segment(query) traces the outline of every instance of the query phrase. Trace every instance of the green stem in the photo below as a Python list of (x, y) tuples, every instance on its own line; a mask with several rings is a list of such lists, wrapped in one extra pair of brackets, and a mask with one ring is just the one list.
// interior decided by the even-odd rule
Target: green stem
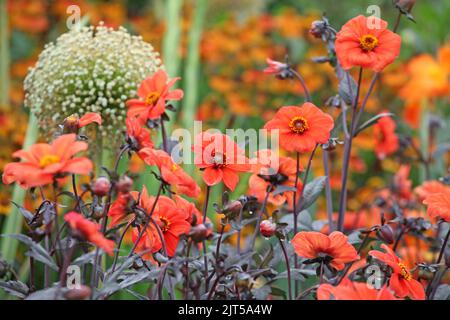
[[(181, 19), (180, 19), (183, 0), (165, 0), (165, 12), (164, 12), (166, 19), (165, 23), (167, 27), (165, 35), (163, 41), (163, 49), (162, 47), (163, 59), (164, 65), (167, 72), (170, 77), (174, 77), (178, 75), (180, 62), (181, 59), (179, 51), (181, 28)], [(171, 122), (167, 122), (167, 129), (170, 133), (171, 129)]]
[(354, 133), (353, 129), (355, 126), (357, 115), (357, 108), (359, 97), (362, 79), (362, 66), (359, 71), (357, 90), (353, 103), (352, 112), (352, 117), (350, 127), (350, 133), (349, 137), (345, 137), (344, 156), (342, 166), (341, 195), (340, 193), (339, 209), (337, 227), (337, 231), (343, 231), (343, 224), (346, 211), (347, 199), (347, 188), (348, 174), (351, 152)]
[[(188, 37), (189, 37), (188, 49), (184, 74), (184, 81), (185, 95), (183, 101), (182, 127), (190, 130), (191, 134), (193, 133), (193, 127), (198, 98), (200, 55), (199, 50), (207, 4), (207, 0), (196, 0), (196, 6), (191, 29), (190, 29)], [(186, 170), (189, 175), (192, 175), (195, 166), (187, 166)]]
[(7, 0), (0, 0), (0, 111), (8, 107), (9, 107), (9, 94), (10, 80), (9, 76), (10, 60), (10, 49), (8, 23)]

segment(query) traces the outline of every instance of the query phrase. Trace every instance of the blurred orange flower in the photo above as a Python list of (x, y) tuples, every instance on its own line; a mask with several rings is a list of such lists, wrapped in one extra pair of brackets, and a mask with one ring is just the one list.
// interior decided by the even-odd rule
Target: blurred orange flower
[(68, 212), (64, 217), (65, 221), (69, 224), (70, 228), (79, 233), (88, 241), (94, 244), (103, 250), (111, 256), (113, 255), (113, 250), (115, 246), (115, 242), (111, 240), (105, 238), (100, 231), (100, 225), (86, 219), (80, 214), (76, 212)]
[(338, 286), (333, 286), (329, 284), (324, 284), (320, 285), (317, 291), (317, 296), (318, 300), (397, 300), (391, 292), (387, 286), (383, 286), (380, 290), (374, 288), (365, 283), (352, 282), (348, 280), (347, 281), (343, 280)]
[(333, 232), (328, 236), (322, 233), (310, 231), (312, 232), (300, 232), (295, 235), (291, 242), (297, 255), (309, 259), (314, 259), (318, 258), (329, 259), (329, 264), (337, 270), (342, 270), (346, 263), (359, 259), (357, 252), (353, 246), (348, 241), (347, 236), (338, 231)]
[(447, 222), (450, 222), (450, 190), (446, 190), (443, 192), (435, 193), (431, 193), (426, 196), (423, 203), (428, 206), (427, 213), (432, 217), (438, 217), (442, 219)]
[(380, 118), (377, 122), (373, 127), (374, 131), (375, 143), (375, 153), (379, 159), (383, 159), (388, 156), (394, 153), (398, 150), (399, 145), (399, 141), (398, 137), (395, 132), (396, 124), (392, 118), (388, 116), (383, 116), (385, 117)]

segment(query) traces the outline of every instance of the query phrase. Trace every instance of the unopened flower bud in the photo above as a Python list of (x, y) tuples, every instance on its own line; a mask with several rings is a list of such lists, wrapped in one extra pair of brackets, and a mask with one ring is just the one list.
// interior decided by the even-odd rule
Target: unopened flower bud
[(276, 231), (276, 224), (270, 220), (263, 220), (260, 224), (260, 232), (263, 236), (268, 238), (274, 235)]
[(236, 200), (226, 204), (222, 209), (222, 211), (221, 213), (226, 215), (229, 219), (233, 219), (233, 218), (238, 216), (240, 213), (243, 207), (241, 202), (237, 200)]
[(117, 191), (123, 193), (127, 193), (131, 191), (133, 187), (133, 180), (129, 177), (125, 175), (124, 174), (119, 180), (117, 184)]
[(71, 115), (64, 120), (63, 125), (63, 133), (67, 134), (72, 133), (78, 133), (79, 129), (79, 117), (76, 115)]
[(78, 288), (76, 288), (68, 290), (64, 295), (65, 298), (69, 300), (84, 300), (90, 297), (91, 293), (91, 288), (87, 286), (83, 285), (82, 285)]
[(192, 241), (196, 242), (197, 243), (201, 242), (207, 238), (208, 234), (208, 228), (203, 224), (198, 224), (198, 225), (191, 227), (190, 231), (188, 235), (191, 237)]
[(415, 4), (416, 0), (394, 0), (394, 5), (402, 11), (410, 13), (412, 9)]
[(108, 178), (104, 177), (100, 177), (96, 179), (92, 186), (92, 190), (94, 194), (100, 197), (107, 195), (111, 187), (111, 184)]
[(311, 35), (312, 35), (316, 38), (321, 38), (324, 31), (325, 27), (324, 21), (319, 20), (315, 20), (311, 25), (311, 27), (309, 31)]
[(388, 244), (392, 244), (394, 241), (394, 233), (390, 225), (386, 224), (379, 229), (377, 233), (377, 237), (384, 242)]

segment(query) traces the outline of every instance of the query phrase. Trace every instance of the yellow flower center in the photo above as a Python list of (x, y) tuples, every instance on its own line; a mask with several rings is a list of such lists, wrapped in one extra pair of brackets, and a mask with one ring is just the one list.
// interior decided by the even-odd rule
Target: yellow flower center
[(60, 158), (58, 156), (54, 155), (45, 155), (40, 159), (40, 163), (39, 163), (41, 168), (45, 168), (51, 165), (59, 162), (60, 160)]
[(173, 164), (171, 168), (172, 172), (176, 172), (174, 171), (178, 170), (179, 167), (177, 166), (179, 165)]
[(289, 128), (290, 128), (292, 132), (300, 134), (304, 133), (305, 131), (309, 129), (308, 123), (306, 119), (305, 118), (300, 116), (293, 117), (289, 124)]
[(156, 104), (160, 97), (160, 93), (155, 91), (148, 94), (145, 99), (145, 104), (148, 106), (154, 106)]
[(162, 232), (166, 232), (170, 229), (170, 225), (171, 223), (166, 217), (160, 216), (160, 227)]
[(398, 267), (399, 266), (401, 270), (401, 274), (404, 279), (408, 281), (410, 281), (412, 278), (412, 276), (410, 272), (405, 265), (405, 264), (402, 263), (398, 263)]
[(369, 34), (362, 36), (360, 39), (360, 47), (365, 51), (369, 52), (373, 50), (378, 44), (378, 39), (374, 36), (370, 34)]

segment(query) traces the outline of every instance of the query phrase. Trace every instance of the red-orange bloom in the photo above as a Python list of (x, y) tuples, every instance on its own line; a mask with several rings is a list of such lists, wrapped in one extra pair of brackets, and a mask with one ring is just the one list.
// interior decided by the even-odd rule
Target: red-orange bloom
[(138, 151), (144, 148), (153, 148), (153, 143), (151, 140), (149, 131), (143, 127), (139, 121), (135, 118), (126, 118), (127, 136), (127, 140), (130, 145), (134, 151)]
[(277, 112), (274, 118), (265, 124), (264, 128), (268, 130), (279, 130), (279, 141), (281, 147), (288, 151), (303, 152), (309, 152), (313, 150), (318, 143), (327, 143), (330, 137), (330, 133), (334, 126), (333, 120), (331, 116), (323, 112), (312, 103), (306, 102), (301, 107), (293, 106), (284, 106)]
[(127, 102), (128, 110), (127, 117), (138, 117), (140, 121), (144, 122), (149, 119), (157, 119), (164, 113), (167, 100), (174, 100), (176, 101), (182, 99), (183, 95), (183, 91), (181, 89), (177, 89), (170, 91), (171, 87), (181, 78), (174, 78), (169, 80), (167, 73), (163, 70), (159, 70), (154, 75), (143, 80), (138, 90), (138, 95), (140, 99), (132, 99)]
[(383, 159), (388, 156), (394, 153), (398, 150), (399, 144), (399, 140), (397, 135), (395, 132), (396, 124), (391, 117), (385, 116), (378, 120), (378, 122), (373, 126), (374, 130), (375, 142), (375, 153), (379, 159)]
[(412, 276), (409, 270), (403, 262), (397, 256), (385, 243), (380, 246), (387, 252), (385, 253), (374, 250), (369, 251), (369, 255), (384, 263), (390, 267), (393, 272), (389, 281), (389, 286), (394, 292), (398, 297), (403, 298), (407, 296), (413, 299), (419, 300), (423, 300), (425, 296), (424, 288), (420, 282), (412, 278)]
[[(161, 241), (155, 228), (151, 223), (144, 232), (139, 242), (136, 246), (135, 252), (141, 254), (143, 260), (154, 262), (152, 254), (160, 250), (162, 246)], [(139, 237), (140, 232), (138, 228), (133, 228), (132, 235), (132, 243), (136, 243)]]
[(110, 255), (113, 255), (113, 252), (115, 244), (114, 241), (105, 238), (103, 234), (100, 231), (100, 225), (86, 219), (80, 214), (76, 212), (68, 212), (64, 217), (65, 221), (69, 224), (70, 228), (79, 233), (88, 241), (94, 244), (103, 250)]
[(401, 40), (400, 36), (387, 29), (387, 22), (376, 17), (371, 17), (367, 18), (361, 15), (352, 19), (345, 24), (336, 36), (336, 51), (337, 57), (342, 67), (347, 70), (355, 66), (371, 69), (376, 72), (380, 72), (397, 58), (400, 52)]
[(119, 193), (116, 200), (113, 203), (110, 208), (108, 212), (108, 217), (110, 217), (111, 218), (110, 227), (111, 228), (117, 225), (123, 221), (127, 216), (128, 213), (126, 209), (130, 200), (130, 194), (128, 193)]
[(203, 179), (208, 186), (212, 186), (218, 184), (223, 180), (224, 184), (231, 190), (234, 190), (239, 180), (238, 172), (243, 172), (250, 171), (251, 167), (248, 160), (245, 156), (244, 151), (240, 148), (226, 135), (219, 133), (212, 134), (208, 132), (203, 132), (196, 137), (196, 142), (193, 148), (195, 155), (194, 162), (198, 168), (203, 171)]
[(400, 167), (394, 176), (393, 181), (393, 188), (396, 194), (398, 194), (401, 199), (403, 200), (407, 200), (411, 199), (413, 195), (412, 192), (412, 182), (409, 178), (411, 166), (409, 165), (401, 165)]
[(420, 200), (424, 200), (428, 195), (435, 193), (441, 193), (446, 192), (450, 193), (450, 186), (448, 186), (438, 181), (434, 180), (432, 181), (426, 181), (419, 186), (414, 189), (415, 192), (418, 196)]
[(348, 241), (347, 236), (338, 231), (333, 232), (328, 236), (319, 232), (300, 232), (295, 235), (291, 242), (297, 255), (309, 259), (324, 258), (328, 257), (330, 266), (331, 266), (337, 270), (341, 270), (344, 268), (345, 264), (359, 259), (357, 252), (353, 246)]
[(361, 283), (348, 281), (344, 280), (337, 286), (333, 286), (329, 284), (324, 284), (320, 285), (317, 291), (317, 299), (320, 300), (398, 300), (391, 292), (387, 286), (383, 286), (380, 290), (370, 287), (365, 283)]
[(190, 202), (183, 198), (179, 196), (175, 195), (174, 200), (177, 206), (182, 210), (187, 213), (187, 221), (192, 225), (196, 225), (200, 223), (202, 223), (202, 216), (200, 212), (196, 207), (194, 203)]
[(193, 178), (186, 173), (179, 165), (175, 163), (169, 154), (162, 150), (158, 150), (146, 148), (139, 151), (139, 156), (149, 165), (156, 165), (159, 169), (162, 177), (165, 182), (174, 187), (176, 192), (183, 194), (189, 197), (197, 197), (200, 193), (200, 189)]
[(87, 126), (87, 125), (92, 123), (96, 123), (99, 125), (103, 124), (102, 123), (102, 119), (100, 114), (96, 113), (87, 113), (79, 119), (79, 124), (78, 122), (79, 128), (81, 128)]
[(79, 129), (88, 125), (95, 122), (99, 125), (103, 124), (102, 123), (102, 119), (100, 114), (96, 113), (86, 113), (85, 115), (80, 118), (76, 114), (70, 116), (65, 119), (63, 125), (64, 133), (78, 133)]
[(85, 157), (73, 158), (74, 155), (87, 149), (88, 145), (84, 142), (76, 141), (76, 134), (67, 134), (59, 137), (50, 144), (39, 143), (31, 146), (29, 151), (21, 150), (15, 152), (13, 156), (17, 158), (21, 158), (24, 162), (18, 162), (10, 163), (5, 166), (2, 179), (4, 184), (9, 184), (16, 181), (24, 188), (41, 186), (52, 183), (56, 179), (60, 178), (67, 174), (87, 174), (93, 169), (92, 161)]
[(162, 232), (163, 232), (167, 253), (169, 257), (174, 256), (179, 240), (180, 235), (189, 233), (190, 227), (190, 223), (187, 221), (188, 217), (187, 213), (178, 208), (172, 199), (162, 196), (158, 201), (158, 209), (156, 219)]
[(269, 66), (262, 71), (267, 74), (272, 74), (277, 75), (286, 70), (287, 70), (288, 66), (286, 63), (283, 63), (267, 58), (266, 61), (268, 65)]
[[(160, 196), (157, 201), (152, 217), (158, 225), (163, 235), (168, 256), (173, 256), (177, 247), (180, 235), (189, 233), (190, 228), (189, 217), (187, 213), (179, 208), (177, 206), (173, 200), (165, 196)], [(140, 198), (139, 206), (145, 210), (147, 214), (150, 214), (156, 198), (148, 195), (146, 188), (144, 185)], [(155, 226), (151, 226), (150, 222), (147, 234), (153, 239), (146, 240), (142, 243), (152, 243), (152, 252), (158, 252), (162, 247), (161, 240), (155, 231)], [(140, 195), (136, 192), (131, 192), (133, 197), (136, 201)]]
[(434, 193), (427, 195), (423, 203), (428, 206), (427, 213), (432, 217), (438, 217), (442, 219), (447, 222), (450, 222), (450, 190), (443, 191), (445, 192)]
[[(269, 195), (268, 202), (278, 206), (282, 205), (287, 201), (289, 206), (293, 206), (293, 198), (294, 192), (290, 190), (283, 192), (276, 191), (278, 186), (294, 188), (295, 184), (295, 180), (297, 169), (296, 161), (294, 159), (287, 157), (278, 157), (278, 166), (270, 165), (266, 167), (259, 164), (255, 165), (253, 170), (255, 173), (249, 178), (249, 194), (254, 196), (261, 202), (263, 202), (269, 186), (272, 185), (272, 190)], [(263, 150), (258, 152), (258, 162), (264, 161), (264, 158), (270, 158), (270, 150)], [(297, 194), (299, 195), (303, 186), (301, 181), (298, 178), (297, 187)], [(302, 171), (301, 166), (298, 170)]]

